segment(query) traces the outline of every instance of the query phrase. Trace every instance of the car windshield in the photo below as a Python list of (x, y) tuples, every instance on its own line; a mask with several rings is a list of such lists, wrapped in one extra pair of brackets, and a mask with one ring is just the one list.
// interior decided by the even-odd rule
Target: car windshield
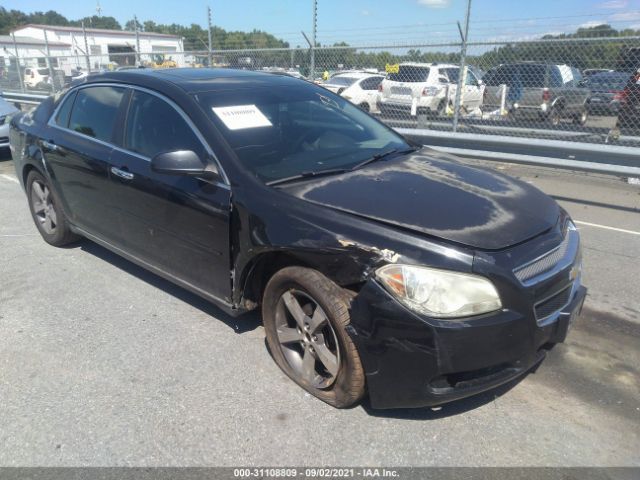
[(305, 84), (301, 86), (290, 86), (264, 87), (231, 91), (199, 93), (195, 97), (233, 149), (244, 167), (265, 182), (321, 171), (351, 168), (379, 153), (410, 148), (409, 144), (400, 136), (378, 122), (349, 102), (318, 87)]
[(429, 75), (430, 68), (426, 67), (420, 67), (409, 65), (399, 65), (397, 73), (390, 73), (387, 78), (392, 81), (403, 82), (426, 82)]
[(47, 75), (49, 74), (49, 70), (45, 68), (43, 69), (39, 69), (37, 70), (40, 75)]
[(353, 84), (353, 83), (358, 79), (354, 77), (340, 76), (336, 76), (331, 78), (325, 83), (332, 85), (343, 86), (349, 86)]

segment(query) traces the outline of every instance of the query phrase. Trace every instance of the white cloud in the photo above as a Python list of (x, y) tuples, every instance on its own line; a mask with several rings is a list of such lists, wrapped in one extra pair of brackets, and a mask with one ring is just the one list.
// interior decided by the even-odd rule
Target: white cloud
[(370, 11), (365, 9), (366, 10), (362, 10), (361, 13), (362, 16), (370, 16), (371, 14), (371, 12)]
[(633, 21), (640, 20), (640, 11), (626, 11), (628, 12), (623, 12), (615, 14), (610, 15), (609, 18), (612, 21)]
[(449, 6), (451, 1), (452, 0), (418, 0), (418, 3), (425, 6), (432, 8), (445, 8)]
[(606, 25), (606, 22), (598, 21), (590, 21), (580, 25), (579, 28), (587, 29), (590, 28), (596, 27), (602, 25)]
[(598, 5), (599, 8), (605, 9), (609, 9), (613, 10), (626, 8), (628, 6), (629, 2), (628, 0), (608, 0)]

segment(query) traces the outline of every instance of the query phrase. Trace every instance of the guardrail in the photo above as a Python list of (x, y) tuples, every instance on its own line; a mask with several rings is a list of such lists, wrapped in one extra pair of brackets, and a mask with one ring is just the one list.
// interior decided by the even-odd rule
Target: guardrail
[(583, 171), (623, 176), (640, 177), (640, 157), (638, 148), (613, 145), (580, 144), (580, 143), (557, 140), (548, 140), (462, 133), (418, 129), (396, 128), (397, 132), (408, 138), (441, 151), (458, 155), (493, 160)]
[(29, 93), (19, 92), (3, 91), (1, 95), (6, 101), (15, 103), (33, 105), (37, 105), (50, 95), (39, 93)]

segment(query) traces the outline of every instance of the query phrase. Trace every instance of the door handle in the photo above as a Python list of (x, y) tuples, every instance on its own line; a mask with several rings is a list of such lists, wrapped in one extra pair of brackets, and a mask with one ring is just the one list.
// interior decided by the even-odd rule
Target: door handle
[(49, 150), (54, 151), (58, 150), (58, 148), (56, 144), (52, 142), (43, 140), (41, 143), (43, 147)]
[(130, 172), (114, 167), (111, 167), (111, 172), (115, 175), (119, 177), (127, 180), (131, 180), (134, 178), (134, 174)]

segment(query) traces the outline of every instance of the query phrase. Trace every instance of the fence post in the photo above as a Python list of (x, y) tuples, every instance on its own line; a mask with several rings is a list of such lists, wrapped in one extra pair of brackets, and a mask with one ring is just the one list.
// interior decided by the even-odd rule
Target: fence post
[(313, 17), (311, 46), (310, 59), (310, 71), (309, 75), (310, 77), (310, 81), (314, 81), (315, 77), (315, 59), (316, 37), (317, 15), (317, 0), (313, 0)]
[(20, 63), (19, 53), (16, 40), (15, 35), (12, 31), (11, 34), (13, 41), (15, 53), (16, 65), (17, 72), (21, 90), (23, 93), (25, 90), (25, 86), (23, 81)]
[(464, 72), (466, 61), (467, 42), (468, 38), (469, 24), (471, 5), (471, 0), (467, 0), (467, 8), (465, 20), (465, 28), (464, 33), (460, 32), (462, 39), (460, 63), (458, 79), (456, 92), (454, 106), (453, 126), (452, 127), (453, 132), (457, 131), (460, 109), (461, 91), (464, 86), (463, 82)]
[(44, 35), (45, 45), (47, 56), (46, 60), (48, 67), (50, 77), (51, 81), (52, 91), (54, 92), (56, 91), (55, 78), (53, 68), (51, 62), (51, 56), (46, 27), (43, 31)]
[(208, 5), (207, 9), (208, 25), (208, 67), (211, 68), (213, 60), (212, 59), (212, 32), (211, 13), (211, 9)]
[(84, 21), (81, 22), (85, 48), (86, 63), (87, 69), (87, 73), (91, 73), (91, 66), (89, 52), (88, 42), (85, 27)]
[(135, 34), (136, 46), (136, 66), (141, 66), (140, 47), (139, 31), (138, 24), (137, 15), (134, 15)]

